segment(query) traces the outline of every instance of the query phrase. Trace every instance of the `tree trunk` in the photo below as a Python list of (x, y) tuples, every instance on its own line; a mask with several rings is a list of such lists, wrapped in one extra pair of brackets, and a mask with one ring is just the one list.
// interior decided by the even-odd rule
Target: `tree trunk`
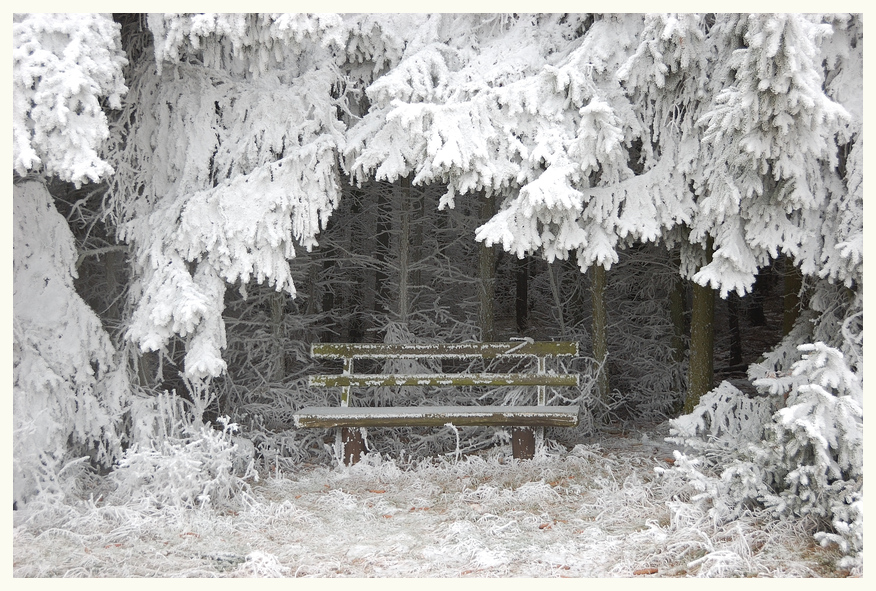
[(107, 280), (107, 296), (111, 299), (110, 304), (103, 316), (106, 330), (112, 337), (116, 336), (121, 317), (121, 303), (126, 282), (126, 253), (114, 250), (106, 252), (104, 262)]
[(732, 366), (738, 365), (742, 363), (742, 340), (739, 316), (740, 308), (740, 300), (738, 295), (734, 292), (729, 294), (727, 298), (728, 321), (730, 336), (730, 357), (728, 363)]
[(410, 220), (411, 226), (411, 236), (410, 255), (411, 267), (409, 283), (413, 291), (411, 302), (412, 306), (416, 293), (422, 284), (422, 274), (418, 264), (424, 257), (423, 234), (425, 219), (425, 191), (421, 189), (411, 189), (411, 178), (406, 178), (408, 197), (412, 203), (411, 209), (412, 213)]
[(680, 257), (677, 253), (675, 256), (675, 267), (678, 271), (675, 276), (673, 282), (670, 292), (670, 311), (673, 328), (673, 334), (671, 342), (673, 351), (673, 361), (678, 364), (683, 363), (686, 351), (684, 335), (686, 334), (685, 320), (686, 288), (685, 281), (680, 272)]
[[(702, 396), (711, 390), (713, 381), (714, 327), (714, 315), (715, 293), (712, 288), (694, 283), (693, 288), (690, 352), (690, 361), (688, 385), (688, 390), (683, 409), (685, 415), (693, 411)], [(707, 262), (711, 262), (712, 254), (712, 241), (710, 237), (707, 246)]]
[(400, 228), (397, 249), (398, 285), (397, 303), (398, 319), (401, 323), (407, 323), (410, 310), (410, 282), (411, 234), (411, 213), (412, 205), (411, 200), (410, 179), (406, 177), (399, 180), (398, 188), (395, 192), (396, 198), (395, 211), (400, 211)]
[(516, 323), (518, 332), (523, 333), (528, 327), (528, 307), (529, 303), (528, 294), (529, 272), (529, 257), (525, 255), (523, 259), (517, 259), (516, 266), (516, 283), (515, 306)]
[(783, 288), (783, 335), (787, 335), (793, 327), (800, 313), (800, 292), (802, 288), (802, 275), (799, 269), (794, 265), (792, 260), (787, 255), (784, 259)]
[(562, 270), (561, 261), (555, 261), (552, 263), (548, 264), (548, 275), (550, 282), (551, 291), (553, 296), (556, 313), (556, 318), (559, 326), (561, 338), (567, 339), (566, 325), (564, 315), (564, 303), (562, 300)]
[(379, 264), (374, 274), (375, 286), (374, 292), (376, 295), (373, 312), (387, 314), (391, 308), (389, 304), (389, 295), (388, 276), (384, 269), (390, 246), (391, 225), (389, 220), (391, 204), (391, 199), (387, 199), (387, 192), (383, 187), (377, 186), (378, 198), (376, 204), (375, 238), (376, 242), (374, 255)]
[[(479, 314), (478, 323), (481, 330), (481, 340), (486, 343), (495, 340), (493, 300), (494, 298), (496, 259), (495, 247), (487, 247), (482, 241), (479, 246), (479, 286), (478, 290), (479, 300)], [(490, 219), (494, 214), (495, 198), (491, 196), (486, 198), (482, 201), (481, 212), (481, 218), (484, 222)]]
[[(325, 323), (321, 331), (320, 338), (320, 342), (333, 342), (335, 323), (332, 317), (332, 314), (335, 303), (335, 296), (331, 281), (327, 281), (327, 285), (322, 294), (321, 311), (325, 316)], [(331, 276), (331, 271), (335, 264), (335, 252), (334, 248), (329, 248), (322, 263), (322, 275), (325, 279)]]
[(607, 342), (607, 311), (605, 298), (606, 282), (606, 271), (604, 267), (594, 263), (591, 268), (592, 336), (591, 334), (594, 359), (600, 368), (596, 383), (598, 399), (607, 402), (609, 393), (609, 380), (607, 364), (608, 349)]
[(282, 381), (286, 375), (286, 366), (285, 359), (286, 353), (284, 345), (285, 328), (284, 324), (285, 314), (285, 306), (287, 294), (280, 292), (272, 292), (269, 297), (271, 316), (273, 359), (273, 372), (272, 379), (277, 382)]
[[(343, 301), (338, 305), (344, 327), (344, 335), (341, 340), (355, 343), (362, 342), (366, 328), (363, 317), (365, 310), (374, 309), (377, 305), (374, 290), (368, 288), (371, 275), (369, 270), (357, 268), (352, 271), (354, 280), (351, 285), (344, 285), (342, 289)], [(363, 198), (362, 191), (354, 188), (350, 192), (350, 217), (352, 221), (350, 230), (348, 252), (357, 253), (365, 253), (376, 249), (371, 241), (372, 237), (371, 233), (364, 230), (366, 226), (372, 219), (370, 215), (374, 209), (364, 211), (362, 206)]]
[(749, 301), (748, 314), (749, 323), (754, 326), (766, 326), (766, 321), (764, 306), (765, 296), (768, 289), (768, 279), (766, 275), (768, 267), (759, 272), (752, 290)]
[(591, 286), (586, 272), (582, 272), (575, 257), (570, 257), (567, 263), (575, 280), (569, 290), (569, 321), (571, 325), (577, 329), (581, 328), (588, 317), (588, 299), (584, 296)]

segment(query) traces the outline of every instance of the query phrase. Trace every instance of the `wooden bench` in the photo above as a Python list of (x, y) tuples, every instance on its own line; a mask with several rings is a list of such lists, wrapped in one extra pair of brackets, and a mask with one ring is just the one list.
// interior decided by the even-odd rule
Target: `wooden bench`
[[(528, 459), (533, 457), (536, 444), (533, 429), (546, 426), (573, 427), (578, 424), (579, 406), (546, 406), (546, 387), (576, 386), (580, 383), (578, 374), (555, 374), (547, 372), (546, 361), (548, 357), (577, 356), (578, 342), (511, 342), (443, 344), (326, 343), (311, 345), (311, 357), (343, 360), (343, 374), (309, 376), (309, 384), (313, 387), (341, 387), (340, 406), (303, 407), (293, 415), (297, 428), (340, 428), (345, 463), (356, 463), (364, 449), (360, 428), (368, 427), (435, 426), (513, 426), (512, 449), (515, 458)], [(535, 386), (537, 390), (537, 404), (533, 406), (425, 406), (403, 407), (350, 407), (350, 392), (353, 387), (371, 387), (375, 386)], [(358, 359), (386, 360), (391, 359), (513, 359), (528, 357), (537, 359), (535, 373), (466, 373), (382, 374), (354, 373), (354, 361)]]

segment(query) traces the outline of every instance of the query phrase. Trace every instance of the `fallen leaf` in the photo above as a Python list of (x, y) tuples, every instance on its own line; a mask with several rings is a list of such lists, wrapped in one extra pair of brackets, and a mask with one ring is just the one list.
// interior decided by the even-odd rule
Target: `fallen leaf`
[(675, 459), (674, 458), (670, 458), (666, 457), (668, 458), (663, 458), (663, 460), (662, 461), (668, 464), (673, 465), (674, 465), (675, 461)]
[(539, 529), (550, 529), (552, 528), (550, 524), (546, 523), (539, 525)]
[(658, 573), (658, 569), (656, 568), (645, 568), (643, 569), (639, 569), (634, 571), (633, 574), (636, 575), (649, 575)]
[(384, 489), (368, 489), (368, 493), (369, 492), (376, 494), (382, 494), (386, 492), (386, 490)]

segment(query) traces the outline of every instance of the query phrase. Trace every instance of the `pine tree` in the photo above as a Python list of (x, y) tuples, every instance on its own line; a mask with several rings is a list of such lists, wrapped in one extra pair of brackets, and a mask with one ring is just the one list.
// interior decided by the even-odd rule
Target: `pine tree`
[(340, 81), (338, 72), (328, 65), (335, 63), (331, 47), (343, 32), (341, 17), (226, 15), (152, 16), (147, 21), (155, 39), (155, 63), (136, 63), (130, 73), (132, 85), (107, 152), (120, 167), (110, 186), (108, 204), (121, 239), (132, 245), (135, 280), (131, 296), (135, 308), (127, 336), (144, 351), (164, 351), (172, 335), (188, 339), (184, 373), (191, 379), (202, 380), (220, 375), (226, 368), (221, 352), (226, 344), (222, 313), (226, 284), (266, 281), (277, 290), (295, 296), (288, 263), (295, 255), (295, 243), (308, 250), (316, 244), (315, 235), (324, 227), (340, 196), (337, 155), (344, 142), (342, 124), (336, 116), (340, 101), (332, 96)]
[(710, 235), (715, 241), (712, 261), (696, 273), (694, 281), (720, 290), (722, 296), (732, 289), (742, 295), (752, 288), (758, 268), (783, 252), (796, 257), (807, 240), (800, 218), (810, 212), (824, 209), (824, 165), (834, 169), (837, 165), (834, 137), (849, 117), (847, 111), (824, 93), (818, 39), (831, 33), (831, 27), (798, 15), (754, 15), (722, 18), (719, 50), (729, 52), (728, 58), (720, 62), (727, 85), (713, 93), (714, 99), (697, 123), (703, 127), (704, 163), (697, 214), (692, 224), (691, 241)]
[(108, 137), (107, 117), (101, 104), (103, 100), (111, 108), (119, 109), (121, 97), (127, 91), (121, 72), (126, 60), (121, 50), (118, 25), (105, 15), (87, 14), (15, 14), (13, 19), (13, 171), (20, 177), (33, 170), (79, 185), (85, 182), (96, 182), (114, 171), (112, 166), (98, 155), (101, 142)]
[(96, 462), (108, 467), (121, 453), (124, 413), (132, 398), (125, 372), (119, 369), (117, 353), (99, 318), (75, 291), (74, 282), (79, 255), (69, 224), (56, 208), (46, 183), (57, 178), (77, 185), (99, 181), (114, 168), (97, 154), (109, 131), (102, 103), (117, 108), (126, 89), (121, 75), (125, 59), (120, 50), (119, 27), (104, 15), (29, 14), (13, 16), (13, 431), (13, 494), (18, 503), (42, 489), (58, 494), (57, 472), (75, 455), (91, 454)]

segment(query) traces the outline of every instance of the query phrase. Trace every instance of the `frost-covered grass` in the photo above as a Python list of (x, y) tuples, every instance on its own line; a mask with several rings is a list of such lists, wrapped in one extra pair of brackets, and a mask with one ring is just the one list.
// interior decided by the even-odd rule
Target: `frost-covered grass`
[(804, 523), (787, 521), (775, 522), (752, 513), (728, 524), (717, 524), (702, 510), (684, 502), (692, 492), (681, 476), (670, 471), (658, 476), (654, 467), (667, 467), (672, 449), (663, 440), (666, 424), (656, 432), (620, 434), (521, 463), (506, 457), (510, 450), (500, 447), (458, 460), (453, 455), (406, 467), (398, 461), (373, 456), (350, 468), (298, 465), (294, 471), (266, 476), (241, 498), (239, 509), (157, 507), (142, 498), (123, 505), (105, 505), (100, 501), (34, 502), (14, 513), (13, 574), (19, 577), (118, 577), (141, 576), (267, 577), (432, 577), (833, 576), (837, 555), (816, 545)]

